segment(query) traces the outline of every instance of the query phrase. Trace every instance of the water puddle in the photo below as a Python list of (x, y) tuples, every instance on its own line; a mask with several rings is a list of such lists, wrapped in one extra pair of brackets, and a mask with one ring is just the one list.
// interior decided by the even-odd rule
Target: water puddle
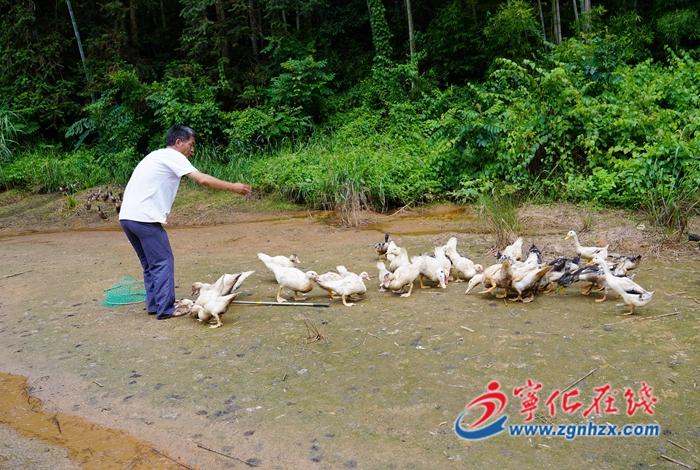
[(108, 428), (86, 421), (81, 418), (60, 413), (53, 413), (43, 410), (41, 401), (29, 395), (26, 378), (0, 372), (0, 395), (4, 398), (0, 402), (0, 423), (9, 426), (25, 437), (41, 439), (46, 442), (66, 449), (72, 461), (87, 469), (164, 469), (189, 468), (177, 463), (153, 448), (149, 443), (138, 440), (124, 432)]

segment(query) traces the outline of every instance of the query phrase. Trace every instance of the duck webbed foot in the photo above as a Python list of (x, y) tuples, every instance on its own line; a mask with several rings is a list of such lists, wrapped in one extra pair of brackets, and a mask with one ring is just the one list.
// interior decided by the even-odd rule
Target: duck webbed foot
[(496, 287), (495, 285), (491, 285), (490, 287), (478, 293), (481, 294), (486, 294), (492, 292)]
[(407, 293), (401, 294), (401, 297), (409, 297), (411, 295), (413, 287), (413, 283), (411, 283), (409, 289)]
[(299, 292), (295, 291), (294, 290), (294, 295), (293, 299), (296, 301), (302, 301), (306, 300), (306, 297), (302, 292), (299, 296)]
[(215, 314), (213, 314), (214, 317), (216, 321), (216, 324), (212, 325), (210, 325), (210, 328), (218, 328), (222, 326), (223, 326), (223, 324), (221, 320), (219, 315)]
[(595, 285), (596, 284), (592, 283), (586, 288), (581, 289), (581, 294), (585, 295), (589, 295)]
[(635, 313), (635, 307), (634, 305), (630, 305), (631, 308), (630, 311), (623, 314), (625, 316), (634, 315)]
[(429, 286), (424, 285), (423, 280), (423, 276), (422, 273), (419, 277), (420, 288), (423, 289), (429, 288)]
[(495, 293), (494, 296), (495, 298), (502, 299), (507, 298), (508, 293), (507, 289), (505, 289), (502, 295)]
[(522, 303), (523, 299), (522, 296), (519, 292), (516, 298), (511, 298), (506, 299), (513, 302), (521, 301)]

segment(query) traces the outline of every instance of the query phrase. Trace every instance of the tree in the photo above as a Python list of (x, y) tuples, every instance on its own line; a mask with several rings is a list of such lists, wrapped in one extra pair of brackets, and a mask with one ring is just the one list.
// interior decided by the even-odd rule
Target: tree
[(406, 8), (409, 38), (409, 43), (410, 59), (413, 60), (415, 53), (415, 48), (414, 31), (413, 18), (411, 4), (411, 0), (405, 0), (405, 4)]
[(368, 8), (375, 50), (375, 56), (387, 60), (391, 59), (392, 51), (390, 43), (391, 36), (385, 13), (385, 9), (382, 0), (367, 0), (367, 4)]
[(541, 0), (537, 0), (538, 6), (539, 17), (540, 19), (542, 30), (543, 39), (546, 41), (547, 40), (545, 23), (544, 21), (544, 17), (543, 13)]
[(75, 35), (80, 56), (87, 84), (90, 80), (87, 68), (85, 61), (85, 56), (81, 39), (77, 23), (72, 6), (71, 0), (66, 0), (66, 2), (68, 9), (73, 29)]
[(556, 44), (560, 44), (562, 42), (561, 21), (559, 2), (559, 0), (552, 0), (552, 14), (553, 34), (554, 40)]
[(518, 59), (530, 56), (541, 43), (541, 36), (534, 11), (524, 0), (509, 0), (507, 4), (502, 6), (489, 20), (483, 32), (494, 57), (504, 57)]

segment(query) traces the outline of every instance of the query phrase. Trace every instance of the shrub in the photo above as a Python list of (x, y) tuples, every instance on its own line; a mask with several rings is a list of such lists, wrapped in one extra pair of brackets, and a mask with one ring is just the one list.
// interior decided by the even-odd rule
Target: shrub
[(326, 71), (326, 61), (317, 61), (310, 55), (302, 59), (291, 59), (281, 64), (283, 72), (272, 79), (267, 90), (267, 94), (271, 105), (276, 108), (291, 109), (301, 109), (305, 114), (316, 118), (320, 117), (323, 101), (331, 92), (329, 85), (335, 74)]
[(141, 83), (135, 71), (128, 69), (120, 69), (108, 74), (108, 80), (109, 86), (95, 102), (84, 107), (88, 115), (88, 120), (81, 120), (73, 124), (67, 132), (67, 136), (78, 136), (83, 142), (94, 130), (97, 140), (97, 149), (102, 153), (113, 153), (130, 147), (145, 148), (148, 137), (149, 128), (147, 124), (151, 120), (143, 99), (147, 92), (148, 86)]
[(301, 108), (291, 108), (283, 107), (278, 109), (270, 108), (250, 108), (240, 111), (234, 111), (224, 114), (226, 125), (224, 132), (229, 140), (229, 150), (234, 156), (269, 149), (271, 145), (276, 145), (281, 143), (286, 139), (293, 141), (300, 137), (307, 135), (313, 127), (311, 117), (304, 114)]
[(505, 5), (501, 6), (496, 14), (489, 18), (488, 23), (484, 30), (486, 42), (494, 57), (507, 57), (513, 59), (530, 58), (541, 44), (543, 39), (541, 30), (532, 7), (523, 0), (509, 0)]
[(278, 193), (295, 202), (304, 203), (318, 208), (333, 209), (342, 208), (347, 205), (369, 207), (379, 210), (408, 203), (428, 201), (440, 195), (442, 190), (435, 167), (436, 153), (429, 144), (429, 140), (416, 131), (399, 135), (388, 131), (365, 134), (364, 119), (368, 112), (358, 112), (356, 116), (331, 136), (318, 136), (310, 143), (296, 149), (287, 148), (272, 156), (260, 160), (252, 167), (254, 183), (264, 191)]
[(696, 10), (692, 9), (682, 9), (663, 14), (657, 21), (656, 27), (666, 44), (675, 49), (677, 49), (682, 44), (690, 43), (700, 38), (700, 31), (698, 31), (698, 24), (700, 24), (700, 16)]
[(223, 124), (221, 108), (216, 99), (216, 89), (205, 82), (204, 78), (194, 79), (188, 76), (182, 77), (169, 77), (161, 82), (156, 82), (150, 87), (150, 91), (146, 98), (148, 105), (152, 110), (160, 129), (167, 129), (177, 123), (184, 123), (196, 131), (199, 142), (211, 144), (221, 141)]

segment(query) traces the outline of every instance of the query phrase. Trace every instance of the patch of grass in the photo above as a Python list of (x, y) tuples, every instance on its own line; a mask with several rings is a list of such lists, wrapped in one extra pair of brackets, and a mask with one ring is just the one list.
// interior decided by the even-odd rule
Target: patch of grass
[(252, 212), (259, 211), (292, 211), (304, 209), (274, 194), (261, 198), (249, 199), (236, 194), (204, 188), (184, 177), (174, 203), (173, 212), (185, 210), (217, 210), (234, 207), (236, 211)]
[(491, 232), (496, 236), (496, 243), (498, 247), (504, 247), (511, 243), (515, 236), (520, 230), (520, 219), (518, 213), (518, 203), (515, 196), (511, 195), (507, 195), (481, 194), (478, 199), (479, 211)]
[(651, 222), (662, 229), (666, 237), (679, 240), (686, 234), (691, 218), (700, 212), (700, 163), (696, 160), (685, 166), (678, 159), (679, 147), (677, 147), (674, 157), (668, 169), (662, 168), (653, 173), (651, 179), (653, 183), (642, 195), (641, 205)]
[(47, 193), (57, 191), (61, 188), (70, 188), (71, 192), (105, 183), (111, 178), (108, 172), (95, 161), (94, 154), (88, 151), (80, 151), (64, 154), (59, 154), (38, 150), (34, 150), (18, 156), (10, 164), (0, 166), (0, 189), (23, 188), (38, 193)]
[(581, 224), (578, 231), (580, 233), (585, 233), (591, 231), (593, 227), (594, 223), (594, 217), (592, 211), (588, 209), (584, 209), (584, 211), (581, 217)]
[(308, 205), (312, 207), (337, 211), (342, 221), (354, 225), (358, 210), (369, 209), (383, 211), (412, 202), (419, 203), (430, 201), (442, 193), (442, 185), (434, 164), (437, 153), (427, 142), (420, 139), (403, 139), (388, 135), (375, 135), (360, 139), (355, 136), (351, 138), (343, 137), (329, 138), (297, 148), (284, 149), (273, 155), (258, 159), (253, 164), (251, 181), (266, 193), (276, 193), (291, 201)]

